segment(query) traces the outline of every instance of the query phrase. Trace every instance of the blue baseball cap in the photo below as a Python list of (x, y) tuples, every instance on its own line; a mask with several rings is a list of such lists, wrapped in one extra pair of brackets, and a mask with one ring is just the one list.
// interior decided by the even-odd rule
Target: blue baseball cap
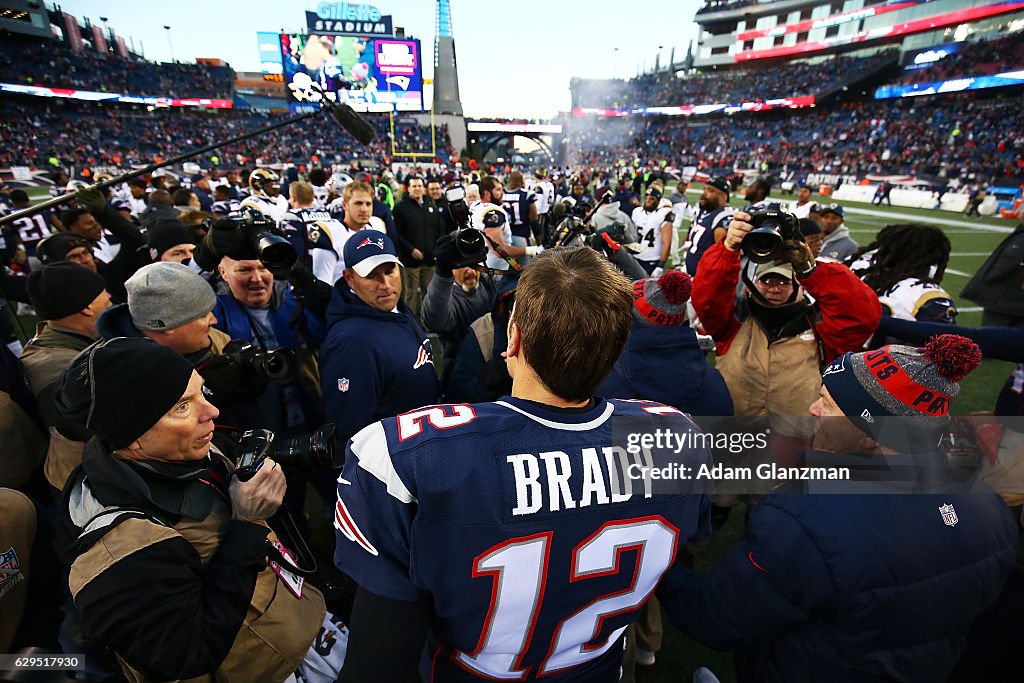
[(351, 236), (346, 243), (343, 252), (346, 267), (352, 269), (361, 277), (369, 277), (371, 272), (377, 267), (386, 263), (394, 263), (401, 264), (394, 244), (386, 234), (371, 228), (362, 230)]
[(819, 209), (819, 213), (822, 214), (831, 212), (836, 214), (842, 218), (844, 215), (844, 210), (842, 206), (836, 203), (831, 203)]

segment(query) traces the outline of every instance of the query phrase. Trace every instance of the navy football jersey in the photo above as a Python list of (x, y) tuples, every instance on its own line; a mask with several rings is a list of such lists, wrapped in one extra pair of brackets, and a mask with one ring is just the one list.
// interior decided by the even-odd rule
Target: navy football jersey
[(700, 259), (705, 251), (714, 243), (714, 230), (719, 227), (727, 229), (732, 219), (733, 209), (727, 206), (708, 212), (703, 212), (692, 221), (684, 246), (686, 250), (685, 263), (687, 273), (693, 278), (696, 274)]
[(536, 196), (524, 188), (513, 190), (504, 190), (502, 205), (510, 219), (510, 228), (514, 236), (529, 238), (531, 234), (529, 222), (529, 206), (536, 202)]
[(38, 243), (50, 235), (52, 231), (50, 224), (50, 217), (53, 212), (48, 209), (14, 220), (7, 226), (17, 233), (18, 241), (23, 244), (29, 256), (35, 256)]
[(644, 468), (683, 464), (694, 472), (711, 458), (706, 448), (628, 448), (631, 434), (653, 434), (660, 429), (683, 435), (700, 434), (694, 423), (676, 409), (652, 402), (596, 399), (585, 411), (563, 411), (507, 396), (494, 403), (429, 406), (369, 425), (351, 439), (340, 480), (335, 515), (337, 566), (375, 595), (406, 601), (429, 600), (435, 612), (422, 679), (436, 682), (493, 680), (618, 681), (623, 635), (688, 540), (710, 534), (710, 499), (691, 481), (666, 482), (644, 475)]

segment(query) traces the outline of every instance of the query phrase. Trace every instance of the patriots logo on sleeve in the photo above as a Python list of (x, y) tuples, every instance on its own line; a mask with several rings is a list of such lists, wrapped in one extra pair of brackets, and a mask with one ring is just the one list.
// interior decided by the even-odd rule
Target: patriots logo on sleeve
[(365, 535), (355, 522), (343, 500), (339, 497), (336, 505), (334, 525), (337, 530), (350, 541), (354, 542), (373, 556), (378, 556), (379, 552), (369, 541)]

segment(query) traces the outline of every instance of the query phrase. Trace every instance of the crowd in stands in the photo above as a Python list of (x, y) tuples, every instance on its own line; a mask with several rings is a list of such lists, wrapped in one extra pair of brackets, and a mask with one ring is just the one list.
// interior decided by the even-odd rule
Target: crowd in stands
[[(51, 166), (120, 165), (143, 164), (271, 124), (286, 116), (237, 111), (208, 112), (174, 108), (150, 112), (143, 109), (63, 102), (54, 103), (33, 98), (8, 98), (0, 102), (0, 168), (15, 165)], [(217, 150), (211, 154), (232, 164), (245, 165), (262, 157), (267, 150), (273, 150), (274, 159), (266, 159), (267, 163), (289, 162), (306, 164), (314, 155), (325, 160), (348, 159), (357, 154), (387, 155), (391, 153), (389, 122), (387, 115), (366, 114), (377, 130), (377, 139), (366, 151), (342, 129), (326, 119), (283, 127), (259, 137)], [(396, 149), (400, 152), (425, 152), (431, 150), (430, 129), (407, 123), (396, 127)], [(446, 127), (438, 127), (438, 155), (451, 151)], [(210, 154), (201, 161), (209, 164)]]
[(698, 10), (698, 14), (714, 12), (750, 6), (756, 4), (761, 0), (706, 0), (704, 6)]
[(834, 57), (821, 61), (806, 61), (748, 70), (712, 71), (699, 72), (680, 78), (671, 73), (646, 74), (627, 81), (610, 79), (577, 79), (572, 82), (573, 107), (626, 109), (657, 106), (675, 106), (762, 100), (818, 94), (858, 73), (869, 70), (895, 57), (893, 51), (882, 51), (867, 57)]
[(621, 159), (663, 160), (677, 166), (757, 168), (763, 163), (774, 169), (784, 167), (845, 174), (921, 174), (989, 177), (1018, 175), (1024, 167), (1024, 114), (1017, 99), (978, 101), (964, 99), (934, 101), (916, 100), (852, 103), (834, 109), (712, 119), (669, 118), (596, 121), (592, 119), (575, 119), (570, 148), (578, 155), (572, 162), (599, 166)]
[(991, 41), (982, 39), (966, 43), (957, 51), (924, 68), (915, 69), (906, 73), (900, 82), (905, 85), (946, 80), (950, 79), (993, 74), (1021, 69), (1024, 65), (1024, 33), (1018, 32), (1009, 36)]
[(42, 44), (37, 40), (8, 34), (0, 44), (0, 81), (18, 84), (177, 98), (209, 98), (232, 99), (234, 85), (234, 72), (230, 67), (179, 63), (155, 63), (137, 59), (127, 59), (112, 53), (102, 54), (89, 50), (75, 52), (68, 46), (54, 40)]

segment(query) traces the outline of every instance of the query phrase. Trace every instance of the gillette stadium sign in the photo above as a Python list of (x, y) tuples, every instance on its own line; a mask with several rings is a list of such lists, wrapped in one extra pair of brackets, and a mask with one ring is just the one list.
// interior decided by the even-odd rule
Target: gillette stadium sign
[(306, 10), (307, 26), (309, 34), (325, 35), (393, 36), (392, 15), (383, 15), (377, 7), (370, 5), (355, 4), (344, 2), (322, 2), (317, 5), (315, 12)]

